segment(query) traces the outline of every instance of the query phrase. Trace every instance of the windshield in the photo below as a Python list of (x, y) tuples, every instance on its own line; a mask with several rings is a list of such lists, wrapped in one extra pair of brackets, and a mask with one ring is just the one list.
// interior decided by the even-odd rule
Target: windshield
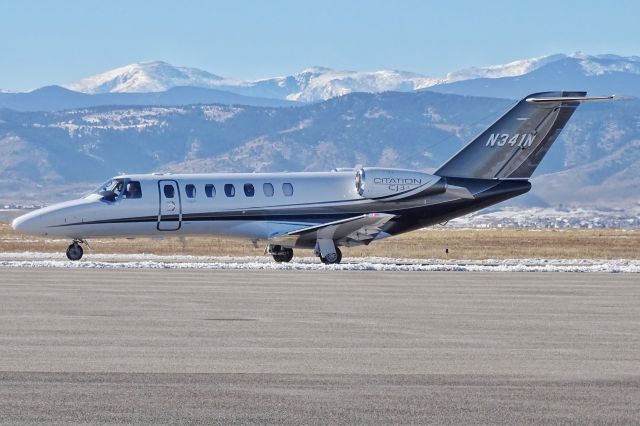
[(97, 188), (93, 193), (101, 195), (105, 199), (109, 201), (116, 201), (120, 196), (124, 187), (124, 179), (111, 179), (106, 182)]

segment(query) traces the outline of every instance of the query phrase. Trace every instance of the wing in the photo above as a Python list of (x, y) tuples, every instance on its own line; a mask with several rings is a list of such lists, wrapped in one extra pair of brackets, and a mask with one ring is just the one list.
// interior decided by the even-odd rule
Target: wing
[(366, 245), (378, 236), (382, 232), (381, 227), (396, 215), (381, 213), (369, 213), (349, 218), (308, 227), (288, 232), (284, 234), (273, 237), (270, 241), (274, 244), (281, 244), (292, 246), (297, 242), (299, 243), (305, 241), (314, 246), (316, 240), (322, 238), (332, 239), (338, 245), (347, 246), (362, 245)]

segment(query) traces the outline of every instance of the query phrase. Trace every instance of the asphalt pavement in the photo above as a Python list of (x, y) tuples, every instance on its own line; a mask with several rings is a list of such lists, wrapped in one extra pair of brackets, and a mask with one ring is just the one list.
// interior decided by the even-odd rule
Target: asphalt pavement
[(631, 424), (640, 422), (640, 284), (638, 274), (313, 271), (27, 269), (0, 269), (0, 424), (65, 423), (116, 423), (369, 424), (373, 423), (490, 424)]

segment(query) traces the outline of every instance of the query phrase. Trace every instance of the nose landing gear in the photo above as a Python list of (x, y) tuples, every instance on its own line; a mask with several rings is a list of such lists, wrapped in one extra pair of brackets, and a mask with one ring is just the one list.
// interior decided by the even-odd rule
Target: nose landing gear
[(67, 250), (66, 251), (66, 255), (69, 260), (76, 261), (81, 259), (83, 255), (83, 249), (80, 244), (84, 242), (83, 240), (74, 240), (72, 244), (68, 246)]

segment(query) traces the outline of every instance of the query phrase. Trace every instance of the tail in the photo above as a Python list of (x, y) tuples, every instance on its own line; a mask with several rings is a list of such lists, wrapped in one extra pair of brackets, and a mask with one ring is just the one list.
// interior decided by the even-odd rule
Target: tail
[(439, 176), (484, 179), (525, 179), (531, 176), (580, 103), (584, 101), (608, 100), (614, 97), (598, 98), (586, 98), (586, 92), (563, 92), (537, 93), (527, 96), (460, 151), (434, 173)]

